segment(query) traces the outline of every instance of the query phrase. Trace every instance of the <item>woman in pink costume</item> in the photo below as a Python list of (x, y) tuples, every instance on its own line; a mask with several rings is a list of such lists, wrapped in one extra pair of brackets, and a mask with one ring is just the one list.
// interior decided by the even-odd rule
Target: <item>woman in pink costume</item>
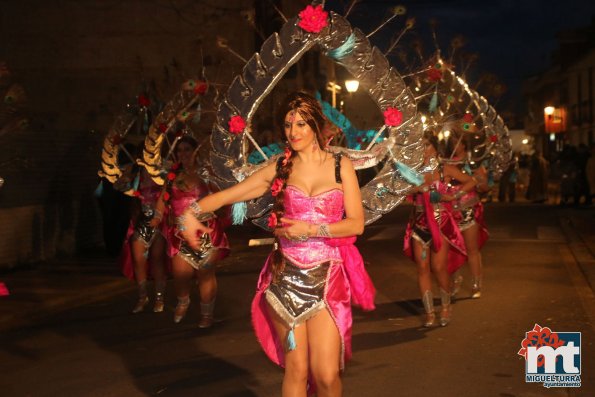
[(123, 250), (119, 261), (123, 272), (128, 278), (136, 280), (138, 291), (138, 300), (131, 313), (141, 313), (148, 303), (147, 282), (150, 264), (151, 274), (155, 280), (155, 299), (153, 312), (162, 312), (164, 308), (164, 296), (167, 278), (165, 260), (165, 251), (166, 243), (159, 226), (163, 217), (162, 211), (157, 210), (156, 204), (162, 188), (153, 181), (143, 167), (142, 167), (139, 173), (139, 185), (135, 195), (139, 199), (140, 208), (133, 217), (134, 220), (130, 223)]
[[(472, 280), (472, 298), (480, 298), (482, 281), (482, 260), (480, 251), (488, 238), (488, 232), (484, 220), (484, 208), (478, 193), (486, 193), (489, 189), (486, 169), (480, 164), (472, 164), (467, 160), (468, 142), (464, 133), (460, 133), (453, 150), (453, 158), (461, 172), (474, 178), (477, 182), (475, 189), (464, 194), (454, 204), (458, 225), (464, 239)], [(451, 193), (456, 195), (461, 188), (461, 182), (454, 180), (451, 184)], [(455, 276), (453, 295), (457, 293), (462, 281), (462, 275)]]
[[(453, 214), (452, 201), (461, 197), (464, 193), (473, 189), (476, 183), (474, 179), (464, 174), (455, 167), (448, 165), (440, 165), (430, 173), (425, 174), (425, 184), (419, 187), (413, 197), (414, 203), (414, 213), (407, 227), (404, 242), (404, 252), (417, 263), (418, 282), (425, 312), (424, 327), (434, 326), (436, 319), (434, 310), (431, 273), (435, 274), (440, 290), (441, 305), (440, 320), (440, 325), (445, 326), (450, 322), (451, 314), (451, 286), (450, 275), (465, 262), (465, 251), (464, 242)], [(433, 135), (425, 133), (424, 142), (424, 165), (437, 164), (438, 146), (437, 140)], [(455, 195), (448, 194), (448, 183), (451, 179), (456, 179), (462, 183), (461, 190)]]
[(196, 163), (197, 141), (188, 135), (180, 139), (176, 146), (175, 153), (178, 161), (167, 176), (167, 186), (158, 203), (158, 208), (168, 214), (168, 221), (165, 227), (168, 245), (168, 254), (172, 259), (174, 281), (177, 297), (177, 304), (174, 316), (174, 322), (179, 323), (185, 315), (190, 304), (190, 285), (193, 278), (197, 278), (200, 298), (200, 313), (199, 328), (210, 328), (213, 322), (213, 314), (217, 292), (216, 263), (228, 255), (229, 251), (229, 246), (220, 218), (211, 217), (208, 221), (208, 226), (212, 230), (201, 237), (200, 246), (195, 249), (190, 248), (186, 242), (178, 236), (180, 231), (174, 221), (190, 204), (213, 191), (214, 187), (201, 177)]
[(197, 213), (212, 211), (224, 205), (256, 198), (270, 190), (276, 200), (268, 223), (276, 234), (274, 248), (261, 272), (252, 306), (252, 320), (258, 340), (270, 359), (285, 368), (282, 390), (282, 396), (304, 396), (318, 387), (318, 396), (340, 396), (343, 390), (340, 375), (346, 361), (351, 355), (351, 302), (368, 311), (374, 308), (374, 288), (363, 266), (362, 258), (353, 244), (356, 236), (363, 232), (364, 218), (360, 192), (354, 168), (349, 159), (326, 152), (322, 132), (325, 122), (320, 105), (312, 96), (302, 93), (295, 93), (288, 96), (280, 108), (278, 120), (283, 127), (289, 146), (283, 156), (237, 185), (202, 199), (187, 210), (181, 220), (187, 228), (183, 235), (193, 247), (197, 244), (197, 231), (205, 229), (195, 218)]

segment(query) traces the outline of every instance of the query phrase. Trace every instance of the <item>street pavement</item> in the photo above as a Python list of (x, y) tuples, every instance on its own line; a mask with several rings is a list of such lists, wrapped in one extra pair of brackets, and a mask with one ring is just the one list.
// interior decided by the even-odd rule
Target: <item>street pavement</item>
[[(343, 375), (344, 396), (487, 396), (510, 397), (556, 396), (595, 396), (595, 301), (593, 290), (595, 283), (595, 210), (542, 205), (493, 203), (486, 206), (486, 216), (491, 236), (483, 251), (485, 281), (482, 299), (471, 300), (468, 267), (462, 268), (465, 281), (454, 306), (452, 323), (445, 328), (420, 328), (422, 310), (417, 289), (415, 265), (402, 254), (402, 237), (410, 208), (402, 207), (368, 227), (358, 244), (377, 289), (377, 310), (366, 314), (354, 308), (353, 357)], [(283, 372), (264, 357), (251, 329), (249, 309), (259, 271), (270, 247), (247, 247), (248, 239), (267, 235), (253, 227), (233, 227), (229, 232), (234, 253), (220, 267), (215, 326), (208, 330), (198, 330), (198, 298), (195, 293), (188, 316), (179, 324), (172, 323), (175, 298), (170, 281), (165, 313), (128, 314), (136, 299), (134, 285), (119, 275), (112, 259), (98, 253), (0, 274), (0, 280), (6, 283), (12, 295), (0, 299), (0, 396), (209, 396), (218, 397), (279, 396)], [(525, 383), (525, 359), (517, 354), (524, 336), (537, 324), (557, 332), (581, 332), (582, 388), (545, 388), (539, 383)]]

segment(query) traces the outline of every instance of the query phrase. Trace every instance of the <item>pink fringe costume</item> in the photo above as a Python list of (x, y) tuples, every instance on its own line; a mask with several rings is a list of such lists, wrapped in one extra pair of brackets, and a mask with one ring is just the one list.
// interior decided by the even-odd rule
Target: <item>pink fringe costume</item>
[(156, 184), (149, 178), (145, 178), (141, 172), (141, 182), (138, 190), (140, 194), (138, 197), (141, 203), (141, 213), (135, 221), (131, 220), (120, 256), (118, 262), (123, 274), (131, 280), (135, 280), (130, 242), (137, 240), (141, 241), (145, 246), (148, 251), (156, 234), (162, 232), (157, 228), (152, 227), (149, 225), (155, 214), (155, 207), (158, 199), (161, 193), (162, 188)]
[(171, 221), (163, 224), (164, 232), (167, 238), (167, 250), (168, 256), (172, 257), (179, 255), (191, 266), (196, 270), (212, 268), (216, 262), (225, 258), (229, 253), (230, 249), (227, 237), (225, 233), (222, 220), (214, 217), (205, 222), (213, 231), (207, 235), (203, 236), (201, 249), (197, 251), (191, 249), (183, 239), (178, 235), (178, 231), (174, 221), (176, 217), (180, 216), (191, 203), (209, 194), (209, 189), (205, 183), (201, 183), (200, 185), (188, 191), (183, 190), (173, 184), (171, 192), (170, 211), (168, 218)]
[[(344, 369), (345, 362), (351, 357), (351, 328), (352, 324), (351, 303), (359, 306), (364, 310), (373, 310), (375, 290), (371, 280), (364, 268), (363, 259), (354, 244), (356, 237), (336, 238), (312, 237), (305, 241), (294, 241), (280, 238), (280, 246), (285, 262), (285, 266), (278, 280), (272, 281), (271, 267), (272, 253), (268, 258), (260, 274), (256, 294), (252, 303), (252, 320), (257, 338), (268, 357), (277, 364), (284, 367), (286, 341), (280, 340), (269, 316), (268, 305), (283, 319), (291, 330), (289, 335), (293, 335), (293, 329), (322, 310), (327, 309), (338, 329), (341, 340), (341, 357), (340, 368)], [(341, 221), (344, 215), (343, 190), (333, 189), (314, 196), (309, 196), (295, 186), (288, 185), (285, 190), (285, 217), (304, 221), (313, 224), (330, 224)], [(340, 157), (335, 163), (340, 164)]]
[[(430, 192), (424, 192), (414, 194), (414, 203), (415, 207), (413, 215), (407, 226), (404, 241), (404, 253), (414, 261), (413, 250), (411, 239), (415, 239), (421, 243), (424, 247), (423, 256), (431, 244), (431, 249), (435, 252), (439, 251), (441, 247), (441, 242), (440, 235), (444, 236), (445, 240), (449, 244), (448, 261), (448, 270), (452, 275), (458, 268), (462, 266), (466, 259), (466, 251), (464, 241), (459, 229), (451, 203), (445, 202), (431, 203), (430, 198)], [(440, 180), (433, 182), (430, 186), (430, 191), (444, 194), (448, 194), (448, 186), (444, 181), (442, 168), (440, 168)]]

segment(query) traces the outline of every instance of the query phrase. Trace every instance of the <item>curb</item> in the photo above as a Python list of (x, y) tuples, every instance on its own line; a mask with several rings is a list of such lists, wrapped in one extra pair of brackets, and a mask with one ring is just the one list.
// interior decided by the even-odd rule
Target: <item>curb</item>
[(595, 292), (595, 258), (588, 245), (577, 231), (577, 229), (571, 218), (567, 215), (561, 215), (559, 218), (559, 222), (563, 232), (568, 241), (568, 246), (572, 254), (588, 284), (591, 290)]

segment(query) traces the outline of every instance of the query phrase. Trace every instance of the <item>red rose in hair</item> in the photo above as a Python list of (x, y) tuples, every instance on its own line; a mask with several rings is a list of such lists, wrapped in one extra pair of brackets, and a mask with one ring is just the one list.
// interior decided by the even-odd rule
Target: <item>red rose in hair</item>
[(163, 200), (165, 201), (169, 201), (170, 199), (170, 195), (167, 191), (163, 193)]
[(288, 161), (291, 156), (292, 153), (289, 147), (285, 147), (284, 152), (284, 158), (282, 162), (282, 165), (285, 166), (287, 165)]
[(275, 212), (272, 212), (269, 217), (268, 220), (268, 224), (269, 228), (275, 228), (277, 225), (277, 216)]
[(169, 172), (167, 175), (167, 179), (170, 181), (172, 181), (176, 178), (176, 174), (173, 172)]
[(319, 33), (322, 29), (328, 25), (327, 16), (328, 18), (328, 13), (323, 10), (322, 5), (318, 5), (314, 7), (312, 5), (308, 5), (305, 9), (300, 12), (299, 15), (300, 20), (298, 26), (304, 30), (311, 33)]
[(466, 113), (463, 117), (463, 121), (469, 123), (473, 122), (473, 115), (470, 113)]
[(149, 106), (151, 102), (149, 98), (142, 94), (141, 93), (138, 97), (138, 104), (143, 107), (147, 107)]
[(284, 182), (283, 181), (281, 178), (276, 178), (273, 182), (272, 186), (271, 187), (271, 192), (273, 197), (276, 197), (279, 193), (283, 187)]
[(242, 133), (246, 126), (246, 122), (245, 121), (241, 116), (237, 115), (235, 115), (230, 119), (228, 123), (229, 127), (229, 131), (233, 134), (237, 135), (241, 133)]
[(403, 117), (402, 112), (395, 108), (391, 107), (388, 107), (383, 113), (385, 124), (388, 126), (398, 126), (402, 123), (402, 119)]
[(432, 68), (427, 71), (427, 75), (428, 79), (432, 82), (436, 82), (441, 80), (442, 76), (442, 71), (438, 69)]

